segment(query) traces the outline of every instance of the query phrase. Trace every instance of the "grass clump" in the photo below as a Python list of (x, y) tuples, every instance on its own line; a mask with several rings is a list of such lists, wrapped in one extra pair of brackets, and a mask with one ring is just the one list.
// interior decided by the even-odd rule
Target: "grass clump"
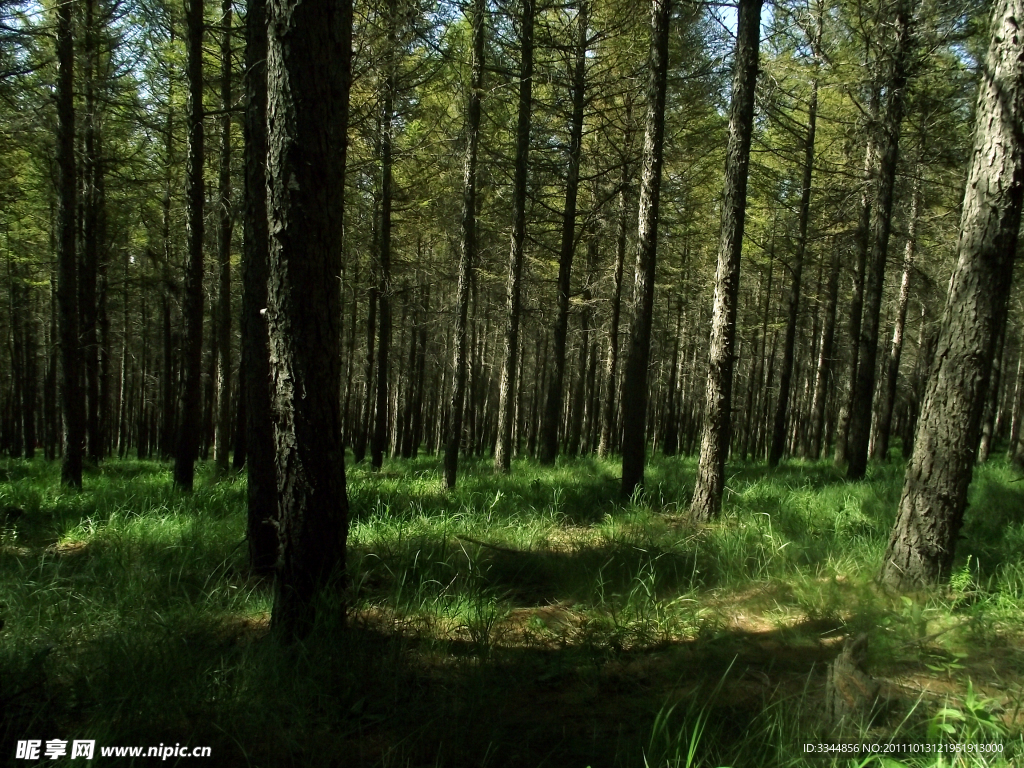
[[(167, 465), (113, 460), (91, 471), (81, 494), (60, 490), (54, 465), (16, 460), (0, 464), (0, 509), (8, 510), (0, 525), (0, 731), (8, 760), (18, 739), (95, 739), (98, 745), (210, 745), (218, 766), (600, 766), (1007, 765), (1024, 754), (1021, 738), (1024, 611), (1024, 490), (1000, 463), (980, 467), (954, 577), (947, 589), (907, 599), (884, 594), (873, 585), (898, 500), (903, 475), (895, 464), (875, 467), (865, 482), (847, 484), (830, 465), (795, 462), (772, 471), (753, 463), (732, 468), (722, 517), (712, 525), (694, 526), (686, 515), (696, 469), (694, 459), (656, 459), (645, 490), (627, 501), (617, 497), (617, 464), (595, 459), (564, 461), (550, 469), (524, 459), (509, 476), (495, 476), (484, 460), (466, 462), (457, 492), (443, 489), (436, 457), (421, 457), (374, 473), (358, 465), (349, 469), (351, 512), (347, 581), (324, 593), (317, 625), (302, 646), (282, 647), (269, 630), (272, 586), (249, 575), (245, 558), (245, 478), (202, 474), (193, 495), (173, 490)], [(805, 747), (830, 736), (822, 719), (826, 668), (849, 635), (869, 634), (868, 672), (881, 683), (881, 699), (852, 735), (863, 743), (999, 744), (1003, 751), (809, 755)]]

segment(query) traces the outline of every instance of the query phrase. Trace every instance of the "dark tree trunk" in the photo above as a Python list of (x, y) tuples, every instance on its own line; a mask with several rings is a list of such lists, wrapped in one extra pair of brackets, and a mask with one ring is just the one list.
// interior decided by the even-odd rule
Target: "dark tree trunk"
[(847, 446), (853, 396), (859, 361), (859, 341), (862, 323), (866, 267), (869, 248), (870, 230), (876, 160), (875, 123), (877, 122), (879, 93), (876, 85), (872, 84), (867, 123), (868, 136), (865, 151), (864, 174), (856, 239), (857, 257), (854, 265), (853, 290), (850, 305), (848, 340), (849, 347), (846, 362), (847, 375), (843, 381), (844, 390), (840, 394), (840, 407), (837, 419), (834, 464), (839, 467), (847, 462)]
[(999, 408), (999, 397), (1005, 345), (1006, 319), (1004, 314), (990, 371), (988, 394), (987, 394), (977, 458), (977, 463), (982, 464), (988, 460), (997, 427), (997, 412)]
[(553, 464), (559, 449), (558, 433), (562, 423), (563, 395), (565, 387), (566, 349), (569, 316), (571, 272), (576, 242), (576, 219), (583, 130), (589, 0), (580, 0), (576, 19), (577, 33), (574, 67), (571, 83), (571, 96), (572, 108), (567, 163), (566, 192), (562, 217), (562, 226), (557, 285), (557, 311), (553, 333), (552, 374), (542, 422), (539, 458), (542, 464)]
[(101, 200), (98, 180), (103, 171), (99, 155), (97, 120), (97, 88), (98, 52), (94, 0), (85, 0), (83, 75), (85, 88), (84, 143), (82, 178), (81, 222), (82, 234), (78, 280), (79, 329), (86, 394), (86, 426), (88, 458), (97, 464), (101, 454), (97, 319), (97, 283), (100, 243)]
[(832, 263), (827, 286), (827, 297), (819, 350), (816, 367), (813, 395), (809, 423), (810, 439), (808, 457), (817, 461), (822, 455), (822, 439), (824, 430), (825, 408), (830, 380), (832, 376), (834, 337), (840, 268), (840, 250), (833, 241)]
[(860, 330), (857, 374), (853, 385), (847, 453), (847, 478), (853, 480), (862, 479), (866, 473), (875, 385), (880, 316), (884, 284), (884, 273), (891, 227), (892, 212), (901, 125), (904, 108), (910, 40), (911, 9), (909, 0), (898, 0), (894, 13), (893, 30), (895, 36), (888, 64), (890, 68), (878, 138), (879, 160), (871, 227), (871, 247), (865, 280), (863, 317)]
[[(610, 300), (610, 315), (605, 375), (606, 388), (602, 411), (600, 441), (598, 447), (598, 455), (602, 458), (607, 458), (612, 449), (616, 421), (618, 357), (622, 281), (627, 243), (628, 216), (627, 193), (629, 178), (629, 170), (627, 158), (622, 159), (618, 196), (618, 214), (615, 263), (613, 275), (613, 288)], [(627, 101), (627, 125), (630, 121), (631, 113), (630, 104)], [(627, 132), (625, 142), (628, 147), (631, 143), (631, 132)]]
[(638, 245), (632, 306), (632, 322), (621, 397), (623, 426), (621, 495), (628, 497), (643, 483), (646, 446), (646, 426), (648, 391), (648, 370), (654, 298), (660, 194), (663, 159), (671, 0), (652, 0), (648, 77), (646, 89), (647, 108), (639, 209)]
[(374, 375), (376, 327), (377, 307), (377, 289), (375, 285), (371, 285), (368, 294), (367, 319), (366, 359), (364, 371), (364, 389), (362, 403), (362, 412), (355, 440), (353, 444), (353, 458), (356, 463), (361, 462), (365, 456), (374, 413), (373, 381)]
[(268, 6), (268, 139), (269, 307), (268, 311), (275, 431), (280, 546), (272, 624), (287, 637), (301, 637), (311, 628), (315, 613), (314, 598), (333, 576), (343, 573), (348, 520), (340, 405), (340, 286), (351, 51), (352, 9), (351, 0), (273, 0)]
[(57, 5), (56, 32), (56, 50), (58, 73), (56, 93), (57, 119), (56, 156), (58, 201), (57, 224), (57, 284), (56, 288), (60, 353), (60, 368), (58, 378), (64, 420), (61, 475), (62, 484), (76, 488), (81, 488), (85, 418), (80, 363), (76, 245), (76, 203), (75, 134), (72, 20), (73, 2), (69, 1)]
[(896, 399), (897, 387), (910, 290), (910, 279), (913, 268), (916, 245), (916, 230), (920, 200), (919, 184), (915, 183), (908, 226), (899, 295), (897, 301), (896, 315), (883, 389), (879, 394), (879, 402), (875, 428), (875, 435), (871, 451), (872, 459), (885, 460), (888, 455), (889, 442)]
[(232, 386), (231, 363), (231, 275), (230, 260), (233, 223), (231, 188), (231, 130), (232, 82), (231, 43), (232, 9), (231, 0), (222, 0), (222, 17), (223, 33), (221, 45), (221, 102), (224, 113), (221, 117), (221, 151), (219, 175), (219, 220), (218, 265), (219, 271), (216, 328), (218, 353), (217, 366), (217, 404), (215, 454), (216, 467), (221, 474), (227, 472), (232, 433), (231, 426), (231, 392)]
[[(471, 88), (467, 106), (466, 129), (466, 151), (463, 170), (463, 197), (460, 256), (458, 274), (457, 301), (453, 345), (453, 381), (444, 467), (446, 486), (450, 489), (456, 486), (467, 380), (468, 315), (472, 274), (476, 261), (477, 239), (476, 224), (477, 158), (479, 142), (483, 73), (485, 2), (475, 0), (471, 10), (473, 35), (473, 59), (471, 65)], [(527, 37), (526, 23), (529, 18), (532, 63), (532, 0), (524, 0), (524, 41)], [(517, 175), (518, 171), (518, 150), (517, 146)]]
[(371, 465), (373, 469), (381, 469), (387, 441), (390, 414), (389, 401), (389, 355), (392, 335), (391, 288), (392, 209), (393, 199), (393, 131), (395, 116), (396, 65), (394, 60), (397, 53), (396, 31), (398, 22), (396, 0), (388, 0), (386, 8), (387, 18), (387, 57), (379, 141), (381, 169), (381, 210), (379, 240), (379, 269), (378, 308), (379, 312), (375, 419), (371, 442)]
[(901, 502), (880, 575), (881, 582), (900, 591), (940, 582), (950, 575), (974, 466), (991, 365), (997, 338), (1006, 313), (1024, 196), (1024, 149), (1019, 128), (1024, 120), (1024, 41), (1019, 21), (1024, 17), (1024, 1), (996, 0), (992, 11), (991, 40), (979, 90), (973, 155), (964, 200), (957, 259), (943, 315), (936, 352), (917, 429), (914, 454), (907, 469)]
[(246, 108), (244, 121), (245, 155), (244, 247), (242, 267), (241, 375), (245, 377), (242, 392), (245, 399), (247, 472), (247, 531), (250, 565), (254, 572), (267, 575), (273, 570), (278, 556), (278, 538), (274, 522), (277, 516), (277, 490), (275, 478), (275, 449), (271, 408), (271, 376), (267, 319), (269, 264), (269, 252), (266, 183), (267, 133), (267, 33), (265, 0), (247, 0), (245, 68)]
[[(503, 358), (499, 389), (497, 436), (494, 457), (494, 467), (497, 472), (507, 473), (511, 468), (513, 419), (517, 394), (515, 390), (518, 369), (522, 266), (525, 235), (529, 147), (532, 107), (534, 0), (523, 0), (520, 50), (521, 51), (516, 150), (513, 195), (513, 220), (506, 290), (506, 307)], [(479, 53), (483, 54), (483, 33), (474, 27), (474, 67), (476, 62), (476, 46), (481, 45)], [(478, 0), (478, 5), (481, 10), (484, 4)]]
[(761, 0), (740, 0), (736, 55), (732, 88), (732, 100), (726, 161), (725, 194), (722, 209), (722, 222), (713, 309), (710, 358), (698, 478), (690, 514), (697, 520), (708, 521), (720, 513), (725, 478), (724, 469), (730, 442), (735, 329), (739, 288), (740, 264), (745, 217), (749, 155), (753, 129), (754, 97), (758, 65)]
[[(818, 79), (816, 74), (812, 82), (808, 113), (808, 125), (804, 145), (804, 159), (796, 251), (791, 266), (792, 277), (789, 291), (787, 323), (781, 365), (779, 390), (775, 412), (771, 444), (768, 457), (768, 467), (776, 467), (783, 456), (786, 428), (789, 411), (797, 326), (798, 325), (802, 274), (807, 246), (807, 235), (813, 174), (816, 125), (818, 100)], [(820, 40), (820, 17), (817, 35), (812, 47), (816, 54)]]
[(175, 455), (174, 484), (181, 489), (191, 492), (202, 427), (201, 396), (202, 392), (202, 350), (204, 311), (203, 279), (204, 273), (204, 150), (202, 49), (204, 22), (204, 0), (186, 0), (186, 32), (187, 74), (189, 91), (187, 124), (188, 136), (188, 154), (186, 176), (186, 224), (188, 248), (183, 287), (183, 307), (184, 333), (182, 354), (184, 373)]

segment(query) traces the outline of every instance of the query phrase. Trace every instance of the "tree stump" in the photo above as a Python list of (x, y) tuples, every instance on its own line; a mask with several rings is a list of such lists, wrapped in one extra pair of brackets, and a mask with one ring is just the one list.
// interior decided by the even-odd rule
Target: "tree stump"
[(841, 652), (828, 669), (826, 688), (826, 723), (838, 734), (846, 727), (866, 720), (874, 710), (880, 689), (880, 683), (869, 675), (866, 670), (868, 635), (861, 634), (855, 638), (847, 639)]

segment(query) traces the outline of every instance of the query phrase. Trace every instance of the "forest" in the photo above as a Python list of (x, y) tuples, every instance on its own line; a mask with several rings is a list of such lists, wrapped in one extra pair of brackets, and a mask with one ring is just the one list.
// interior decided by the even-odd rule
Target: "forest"
[(0, 647), (0, 763), (13, 765), (424, 766), (709, 766), (997, 767), (1024, 761), (1024, 319), (1017, 253), (1024, 184), (1024, 0), (44, 0), (0, 0)]

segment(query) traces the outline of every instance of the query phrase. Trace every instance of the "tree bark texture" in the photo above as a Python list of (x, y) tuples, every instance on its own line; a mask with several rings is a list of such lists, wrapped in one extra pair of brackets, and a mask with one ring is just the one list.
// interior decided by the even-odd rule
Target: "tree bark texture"
[(344, 188), (351, 67), (352, 0), (272, 0), (268, 5), (268, 128), (269, 324), (279, 517), (280, 554), (277, 565), (272, 625), (288, 637), (302, 637), (313, 624), (315, 597), (334, 575), (344, 572), (348, 506), (341, 429), (340, 282), (343, 235)]
[(945, 580), (950, 574), (974, 466), (993, 355), (1007, 305), (1024, 196), (1024, 148), (1021, 132), (1024, 110), (1024, 4), (1021, 0), (997, 0), (992, 9), (991, 40), (982, 73), (977, 109), (974, 148), (963, 205), (957, 260), (942, 318), (935, 355), (917, 427), (914, 454), (907, 469), (899, 510), (883, 563), (880, 580), (894, 589), (905, 590)]
[(733, 78), (721, 232), (714, 294), (709, 367), (706, 394), (706, 403), (697, 482), (690, 513), (696, 520), (707, 521), (719, 515), (724, 489), (724, 474), (730, 439), (734, 353), (740, 270), (740, 260), (745, 219), (749, 156), (753, 129), (754, 97), (758, 65), (761, 0), (740, 0), (736, 55)]
[(278, 553), (277, 529), (274, 524), (277, 514), (277, 489), (275, 477), (275, 450), (271, 404), (269, 343), (266, 313), (268, 302), (269, 253), (266, 183), (267, 135), (266, 130), (267, 98), (267, 33), (265, 0), (247, 0), (246, 27), (246, 51), (245, 174), (244, 249), (242, 267), (241, 372), (246, 380), (242, 388), (245, 399), (247, 472), (247, 531), (250, 565), (256, 573), (269, 574), (276, 564)]

